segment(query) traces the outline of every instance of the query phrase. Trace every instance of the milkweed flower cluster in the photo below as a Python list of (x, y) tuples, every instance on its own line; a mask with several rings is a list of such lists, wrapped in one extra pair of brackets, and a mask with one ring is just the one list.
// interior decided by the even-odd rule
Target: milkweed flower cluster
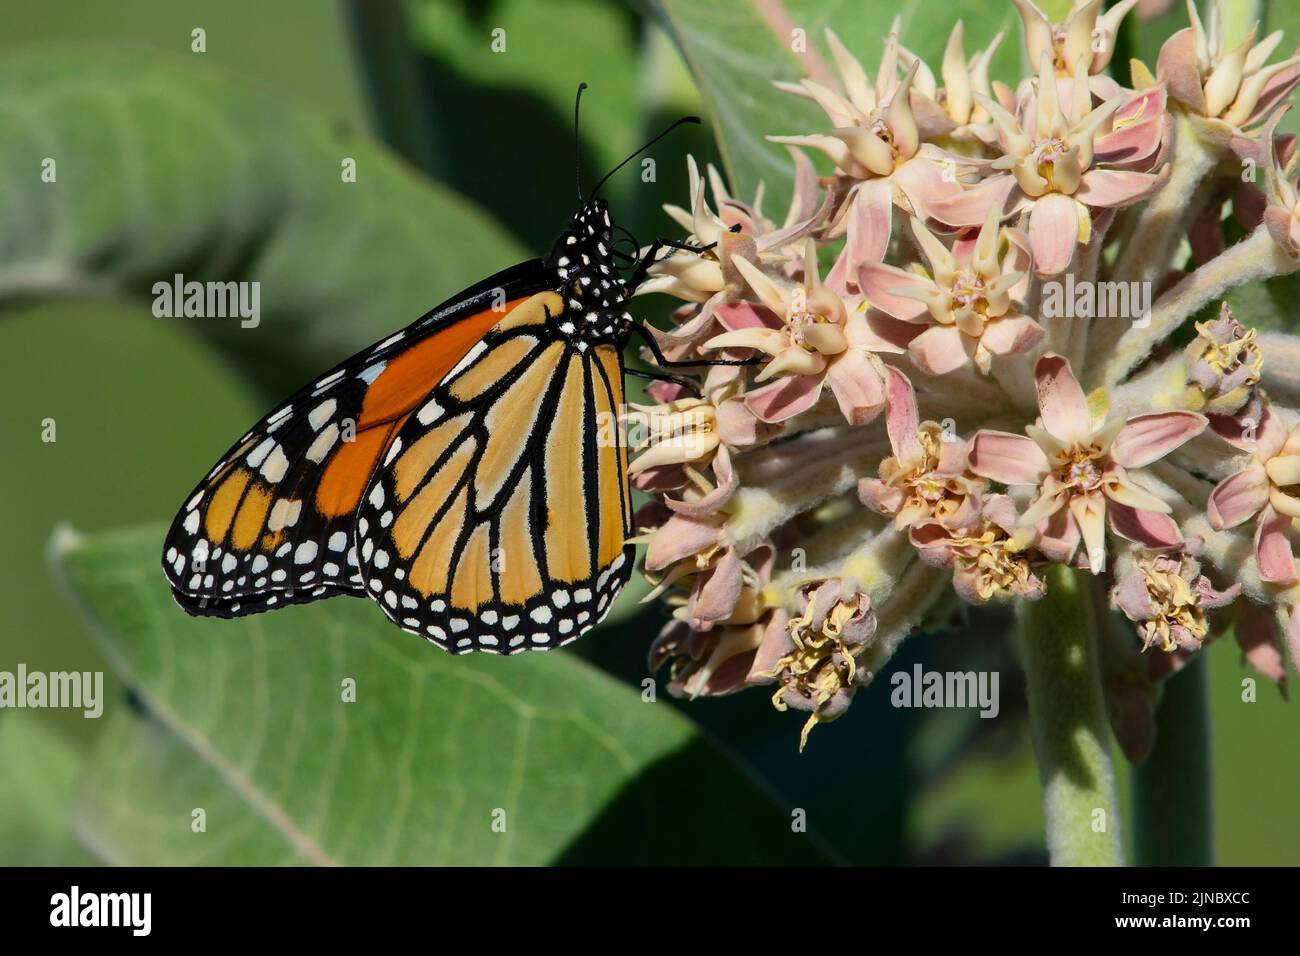
[[(818, 106), (826, 119), (817, 129), (760, 131), (789, 149), (796, 167), (793, 203), (781, 224), (726, 190), (717, 171), (690, 164), (690, 201), (668, 210), (694, 249), (665, 256), (639, 291), (666, 293), (682, 302), (657, 344), (673, 361), (749, 360), (700, 368), (692, 388), (655, 383), (632, 483), (654, 499), (637, 517), (655, 597), (668, 601), (673, 617), (652, 648), (651, 667), (669, 669), (671, 691), (694, 698), (768, 684), (777, 706), (807, 712), (808, 728), (839, 716), (932, 607), (954, 594), (967, 604), (1038, 600), (1050, 563), (1087, 571), (1130, 631), (1147, 689), (1232, 626), (1248, 661), (1274, 681), (1283, 682), (1284, 640), (1300, 659), (1300, 588), (1291, 543), (1300, 502), (1300, 338), (1259, 335), (1222, 303), (1228, 290), (1300, 268), (1300, 207), (1293, 139), (1274, 132), (1300, 79), (1300, 57), (1275, 58), (1280, 33), (1226, 48), (1215, 9), (1205, 26), (1189, 2), (1190, 25), (1165, 42), (1154, 73), (1136, 60), (1124, 81), (1108, 72), (1116, 31), (1137, 0), (1100, 12), (1100, 0), (1077, 0), (1065, 23), (1053, 23), (1028, 0), (1015, 0), (1032, 73), (1013, 88), (988, 78), (993, 46), (969, 54), (957, 23), (937, 74), (891, 33), (873, 73), (829, 29), (825, 36), (840, 85), (807, 80), (777, 86)], [(1118, 688), (1111, 703), (1114, 726), (1130, 756), (1141, 756), (1144, 734)]]

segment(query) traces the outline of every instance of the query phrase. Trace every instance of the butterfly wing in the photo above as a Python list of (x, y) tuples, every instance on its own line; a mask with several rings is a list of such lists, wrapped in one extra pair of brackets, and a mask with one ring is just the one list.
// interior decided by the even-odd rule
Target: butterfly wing
[(344, 362), (271, 412), (228, 451), (191, 495), (173, 522), (164, 544), (163, 566), (178, 604), (191, 614), (230, 617), (334, 595), (364, 593), (356, 547), (356, 512), (366, 487), (402, 423), (435, 383), (445, 378), (495, 324), (546, 282), (542, 264), (535, 259), (493, 276), (426, 314), (410, 326)]
[(438, 385), (401, 426), (365, 494), (358, 520), (359, 560), (366, 589), (394, 623), (456, 653), (477, 650), (504, 653), (553, 647), (573, 640), (599, 622), (630, 575), (634, 548), (626, 543), (632, 521), (626, 452), (618, 422), (623, 384), (621, 357), (614, 345), (577, 343), (557, 334), (547, 320), (564, 309), (560, 296), (543, 291), (521, 305), (484, 337), (457, 370)]

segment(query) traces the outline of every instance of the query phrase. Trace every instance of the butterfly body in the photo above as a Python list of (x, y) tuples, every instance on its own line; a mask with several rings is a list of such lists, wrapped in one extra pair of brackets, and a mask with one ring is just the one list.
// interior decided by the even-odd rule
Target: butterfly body
[(622, 349), (633, 325), (625, 305), (631, 292), (614, 261), (608, 208), (597, 198), (584, 204), (544, 259), (529, 260), (479, 283), (306, 386), (255, 426), (221, 459), (182, 507), (164, 543), (163, 566), (177, 601), (191, 615), (233, 617), (338, 595), (370, 596), (394, 623), (452, 652), (547, 649), (573, 640), (601, 620), (631, 572), (633, 554), (626, 449), (617, 423), (623, 401)]

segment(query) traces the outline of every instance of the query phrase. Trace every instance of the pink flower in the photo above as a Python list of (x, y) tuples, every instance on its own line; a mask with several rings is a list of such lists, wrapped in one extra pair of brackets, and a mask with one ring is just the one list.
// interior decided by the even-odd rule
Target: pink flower
[(1205, 429), (1207, 418), (1194, 412), (1163, 412), (1097, 423), (1066, 359), (1049, 352), (1040, 358), (1035, 366), (1040, 420), (1024, 429), (1029, 437), (984, 429), (974, 436), (969, 455), (971, 471), (1007, 485), (1037, 485), (1038, 493), (1019, 519), (1018, 532), (1030, 538), (1036, 532), (1036, 545), (1051, 561), (1071, 561), (1082, 539), (1087, 566), (1096, 574), (1104, 568), (1106, 523), (1118, 536), (1155, 548), (1170, 548), (1183, 541), (1167, 504), (1134, 482), (1127, 471), (1151, 464)]
[(760, 302), (761, 308), (744, 305), (718, 310), (718, 317), (729, 330), (703, 343), (706, 349), (753, 349), (771, 356), (754, 381), (767, 384), (746, 394), (746, 406), (763, 422), (782, 422), (813, 407), (826, 383), (830, 385), (846, 421), (854, 426), (874, 419), (884, 405), (883, 366), (873, 352), (887, 345), (868, 327), (865, 307), (858, 301), (851, 311), (839, 295), (820, 282), (815, 243), (810, 239), (805, 241), (802, 284), (781, 283), (747, 261), (736, 259), (735, 264)]
[(1172, 100), (1195, 115), (1216, 122), (1228, 134), (1239, 134), (1262, 123), (1288, 98), (1300, 82), (1300, 55), (1269, 65), (1266, 61), (1281, 42), (1283, 33), (1278, 29), (1256, 45), (1257, 24), (1242, 43), (1232, 50), (1225, 49), (1219, 4), (1212, 1), (1208, 33), (1202, 24), (1194, 2), (1187, 3), (1191, 26), (1175, 33), (1161, 47), (1157, 64), (1157, 75), (1167, 86)]
[(848, 236), (844, 256), (846, 277), (855, 277), (860, 263), (882, 259), (889, 244), (892, 228), (893, 205), (926, 219), (930, 203), (959, 189), (952, 176), (945, 178), (945, 153), (934, 145), (922, 142), (922, 133), (912, 109), (910, 94), (922, 62), (914, 58), (901, 81), (898, 77), (900, 55), (897, 34), (890, 34), (874, 85), (868, 81), (865, 69), (829, 29), (826, 36), (844, 86), (842, 93), (805, 78), (800, 84), (777, 83), (778, 88), (815, 101), (827, 114), (833, 128), (829, 134), (766, 137), (769, 141), (816, 149), (829, 156), (841, 177), (835, 188), (839, 198), (825, 240)]
[(810, 161), (796, 150), (790, 150), (796, 166), (795, 189), (785, 226), (778, 230), (761, 212), (762, 189), (752, 207), (730, 196), (713, 166), (708, 167), (709, 184), (718, 212), (711, 210), (706, 195), (706, 183), (691, 155), (687, 160), (691, 199), (691, 210), (669, 204), (663, 211), (688, 233), (685, 243), (701, 248), (697, 251), (675, 250), (659, 259), (649, 268), (649, 277), (637, 290), (638, 296), (660, 291), (694, 303), (721, 303), (725, 290), (742, 286), (744, 281), (734, 270), (732, 258), (757, 259), (760, 253), (780, 248), (806, 234), (825, 213), (819, 202), (820, 187)]
[(976, 240), (956, 242), (951, 251), (914, 217), (911, 225), (918, 244), (930, 265), (931, 275), (882, 263), (867, 263), (860, 268), (858, 285), (874, 306), (889, 315), (906, 322), (931, 324), (929, 328), (911, 340), (908, 349), (913, 360), (927, 374), (940, 375), (972, 363), (987, 375), (994, 357), (1024, 353), (1039, 343), (1045, 331), (1035, 320), (1019, 313), (1012, 298), (1026, 287), (1029, 264), (1028, 242), (1018, 229), (999, 229), (999, 209), (990, 208)]
[(955, 435), (946, 435), (940, 425), (932, 421), (920, 422), (914, 391), (908, 379), (894, 368), (887, 368), (886, 373), (888, 404), (887, 429), (894, 456), (884, 459), (879, 466), (879, 478), (862, 479), (858, 484), (859, 497), (866, 506), (879, 513), (893, 517), (896, 529), (910, 528), (920, 521), (933, 520), (948, 528), (965, 528), (974, 524), (979, 514), (979, 500), (986, 483), (966, 469), (967, 443)]
[(899, 57), (904, 69), (910, 69), (913, 63), (919, 65), (909, 100), (923, 138), (967, 145), (991, 142), (995, 136), (986, 111), (974, 99), (973, 94), (990, 95), (989, 65), (1002, 41), (1003, 33), (999, 32), (987, 47), (968, 59), (965, 52), (963, 23), (959, 19), (951, 31), (941, 65), (943, 88), (938, 88), (933, 73), (920, 58), (903, 46), (899, 46)]
[(1296, 581), (1295, 565), (1289, 535), (1293, 518), (1300, 517), (1300, 426), (1288, 433), (1271, 409), (1266, 407), (1259, 422), (1255, 439), (1247, 444), (1251, 454), (1249, 464), (1245, 468), (1219, 483), (1208, 497), (1207, 512), (1211, 526), (1218, 530), (1234, 527), (1255, 516), (1255, 552), (1262, 580), (1279, 584)]
[(761, 589), (770, 576), (773, 554), (771, 547), (763, 547), (750, 554), (751, 577), (743, 586), (729, 614), (705, 630), (694, 628), (680, 613), (665, 626), (652, 644), (648, 656), (649, 670), (653, 673), (671, 661), (668, 692), (676, 697), (722, 696), (745, 688), (759, 648), (772, 632), (785, 633), (785, 612), (770, 607), (761, 597)]
[(1123, 0), (1101, 15), (1101, 0), (1075, 0), (1063, 25), (1053, 24), (1045, 13), (1030, 0), (1013, 0), (1022, 20), (1028, 62), (1035, 65), (1046, 55), (1058, 76), (1073, 77), (1081, 64), (1088, 75), (1100, 74), (1108, 64), (1115, 48), (1118, 31), (1122, 19), (1139, 0)]
[(657, 584), (645, 600), (653, 598), (679, 583), (690, 591), (681, 616), (695, 631), (706, 631), (733, 615), (748, 583), (752, 586), (755, 579), (754, 566), (764, 564), (762, 549), (759, 558), (749, 563), (725, 539), (725, 515), (716, 511), (700, 514), (696, 508), (678, 514), (670, 501), (665, 506), (656, 504), (648, 506), (637, 514), (638, 525), (658, 526), (650, 539), (644, 563), (646, 573), (658, 576)]
[(1152, 194), (1168, 176), (1167, 168), (1156, 174), (1146, 171), (1158, 164), (1167, 121), (1163, 87), (1110, 98), (1094, 110), (1084, 60), (1077, 60), (1068, 113), (1059, 104), (1059, 87), (1047, 55), (1041, 59), (1037, 88), (1021, 108), (1022, 120), (989, 97), (978, 97), (998, 127), (1000, 156), (989, 167), (999, 172), (958, 195), (930, 204), (936, 218), (954, 227), (979, 225), (992, 204), (1008, 214), (1028, 211), (1028, 235), (1037, 273), (1044, 276), (1062, 273), (1072, 261), (1076, 246), (1091, 241), (1094, 211), (1124, 208)]

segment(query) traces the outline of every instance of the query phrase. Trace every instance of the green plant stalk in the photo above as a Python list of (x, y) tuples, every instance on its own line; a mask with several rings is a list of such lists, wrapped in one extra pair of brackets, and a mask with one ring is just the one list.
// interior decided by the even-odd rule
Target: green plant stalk
[(1066, 567), (1053, 565), (1046, 573), (1047, 593), (1042, 599), (1022, 605), (1020, 616), (1021, 655), (1027, 683), (1030, 724), (1043, 787), (1047, 846), (1052, 866), (1118, 866), (1124, 863), (1113, 767), (1110, 758), (1109, 735), (1095, 637), (1096, 623), (1089, 589), (1096, 586), (1089, 576)]
[(1142, 866), (1213, 866), (1213, 827), (1210, 730), (1208, 696), (1208, 666), (1205, 652), (1199, 654), (1166, 682), (1156, 712), (1156, 745), (1146, 761), (1133, 769), (1132, 788), (1135, 863)]

